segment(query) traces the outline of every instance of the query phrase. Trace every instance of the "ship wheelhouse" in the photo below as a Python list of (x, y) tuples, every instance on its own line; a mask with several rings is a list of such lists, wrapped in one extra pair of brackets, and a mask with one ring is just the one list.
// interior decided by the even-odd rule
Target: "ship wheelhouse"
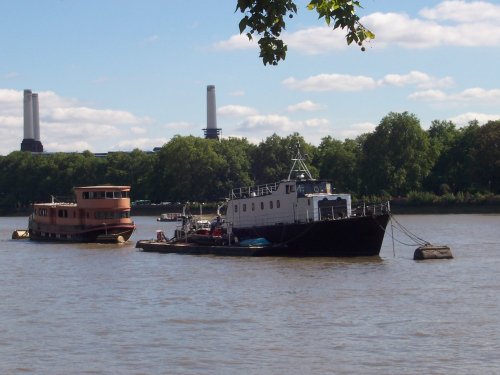
[(284, 180), (278, 183), (269, 184), (252, 187), (233, 189), (228, 200), (227, 213), (226, 219), (234, 228), (254, 226), (298, 223), (345, 218), (351, 216), (351, 198), (349, 194), (334, 194), (331, 182), (323, 180)]

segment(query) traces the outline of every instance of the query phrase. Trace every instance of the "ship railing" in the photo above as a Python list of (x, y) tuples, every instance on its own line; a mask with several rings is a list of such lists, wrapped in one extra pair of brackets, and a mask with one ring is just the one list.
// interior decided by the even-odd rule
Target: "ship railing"
[(236, 199), (252, 197), (257, 197), (266, 195), (270, 194), (278, 189), (279, 183), (273, 183), (269, 184), (238, 188), (232, 189), (230, 195), (230, 199)]
[(368, 204), (363, 203), (363, 204), (355, 207), (352, 211), (352, 216), (368, 216), (382, 214), (386, 213), (390, 213), (390, 203), (388, 200), (387, 202)]

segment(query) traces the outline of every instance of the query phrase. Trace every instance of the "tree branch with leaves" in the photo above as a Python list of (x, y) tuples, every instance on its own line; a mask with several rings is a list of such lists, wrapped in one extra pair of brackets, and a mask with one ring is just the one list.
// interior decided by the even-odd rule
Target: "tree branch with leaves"
[[(246, 33), (250, 41), (257, 37), (260, 50), (260, 57), (265, 65), (277, 65), (279, 61), (285, 59), (287, 51), (287, 46), (280, 37), (286, 27), (285, 18), (292, 19), (297, 12), (296, 0), (237, 0), (236, 12), (240, 11), (244, 15), (239, 24), (240, 34)], [(346, 41), (348, 45), (355, 43), (364, 51), (363, 43), (368, 40), (376, 38), (373, 33), (360, 23), (360, 19), (356, 12), (357, 8), (361, 8), (360, 1), (342, 0), (311, 0), (307, 6), (308, 10), (317, 12), (319, 20), (323, 18), (326, 24), (334, 30), (339, 28), (346, 31)]]

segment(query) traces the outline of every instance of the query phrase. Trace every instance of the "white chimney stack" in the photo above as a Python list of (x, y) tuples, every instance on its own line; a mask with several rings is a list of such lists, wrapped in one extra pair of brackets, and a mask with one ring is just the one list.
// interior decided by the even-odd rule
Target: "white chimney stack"
[(205, 139), (219, 139), (221, 129), (217, 128), (216, 108), (215, 85), (208, 85), (207, 88), (207, 128), (203, 130), (205, 130)]
[(24, 139), (34, 139), (33, 122), (33, 109), (32, 94), (31, 90), (24, 90)]
[(34, 152), (39, 153), (43, 152), (43, 146), (40, 140), (39, 106), (38, 95), (37, 93), (33, 93), (28, 89), (24, 89), (24, 96), (23, 106), (24, 118), (24, 138), (21, 144), (21, 151)]
[(39, 111), (39, 107), (38, 94), (33, 92), (32, 97), (32, 102), (33, 108), (32, 106), (33, 126), (33, 134), (34, 138), (36, 141), (40, 141), (40, 130)]
[(216, 129), (217, 127), (216, 110), (216, 104), (215, 87), (214, 85), (210, 85), (208, 86), (207, 87), (207, 129)]

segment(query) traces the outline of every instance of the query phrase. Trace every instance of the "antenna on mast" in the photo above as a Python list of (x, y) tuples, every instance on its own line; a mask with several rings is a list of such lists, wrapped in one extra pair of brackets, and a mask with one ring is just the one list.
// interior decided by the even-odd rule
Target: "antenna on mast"
[(295, 158), (292, 158), (293, 164), (290, 171), (288, 176), (288, 180), (290, 180), (293, 172), (296, 172), (299, 179), (303, 179), (306, 178), (311, 180), (315, 180), (312, 177), (312, 176), (305, 163), (305, 160), (300, 151), (300, 143), (298, 140), (296, 145), (297, 149)]

